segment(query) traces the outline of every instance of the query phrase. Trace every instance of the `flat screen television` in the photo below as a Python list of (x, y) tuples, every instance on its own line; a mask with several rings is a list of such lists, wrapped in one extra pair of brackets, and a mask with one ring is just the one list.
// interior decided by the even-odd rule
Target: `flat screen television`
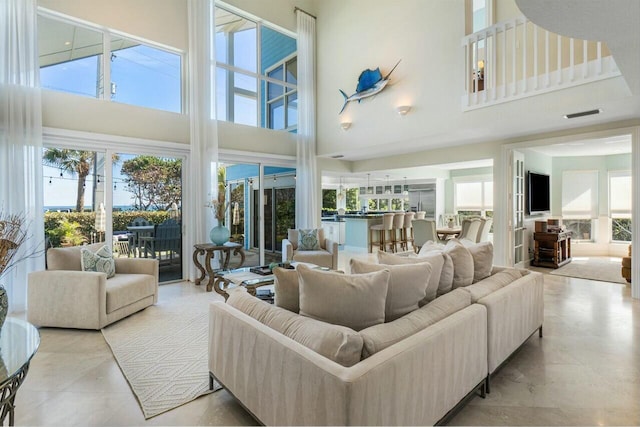
[(537, 214), (550, 213), (550, 175), (528, 172), (527, 199), (527, 208), (528, 214)]

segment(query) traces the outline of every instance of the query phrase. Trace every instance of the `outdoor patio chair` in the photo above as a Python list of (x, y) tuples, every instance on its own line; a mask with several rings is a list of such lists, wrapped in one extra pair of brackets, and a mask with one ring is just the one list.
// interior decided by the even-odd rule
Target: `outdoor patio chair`
[(173, 261), (174, 257), (180, 257), (181, 251), (181, 226), (173, 219), (166, 219), (163, 223), (156, 225), (153, 236), (146, 236), (140, 237), (140, 244), (143, 249), (145, 258), (149, 257), (154, 258), (162, 259), (163, 252), (166, 260)]

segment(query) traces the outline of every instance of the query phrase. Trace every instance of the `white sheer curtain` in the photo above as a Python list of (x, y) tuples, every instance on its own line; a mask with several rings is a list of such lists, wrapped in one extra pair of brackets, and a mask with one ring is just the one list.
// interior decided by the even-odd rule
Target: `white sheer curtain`
[[(43, 247), (44, 233), (42, 198), (42, 144), (41, 95), (39, 87), (39, 65), (37, 49), (37, 7), (36, 0), (1, 0), (0, 5), (0, 169), (2, 176), (0, 183), (0, 207), (4, 212), (25, 215), (29, 227), (27, 231), (28, 239), (14, 259), (19, 259)], [(44, 269), (44, 258), (40, 250), (38, 256), (28, 258), (18, 264), (14, 270), (0, 280), (7, 289), (9, 300), (9, 310), (14, 312), (25, 311), (26, 304), (27, 272)]]
[[(212, 94), (215, 80), (215, 44), (213, 40), (215, 23), (213, 0), (189, 0), (188, 7), (189, 39), (189, 101), (191, 160), (187, 190), (191, 206), (189, 218), (189, 230), (185, 247), (192, 248), (195, 243), (208, 242), (209, 231), (213, 226), (213, 216), (210, 208), (206, 207), (207, 200), (215, 196), (216, 187), (214, 183), (216, 178), (215, 167), (217, 162), (218, 148), (217, 126), (214, 120), (215, 105)], [(190, 262), (189, 279), (194, 280), (196, 276), (195, 267)]]
[(318, 228), (318, 219), (320, 214), (318, 201), (319, 197), (318, 182), (316, 173), (316, 110), (315, 106), (316, 64), (316, 25), (315, 18), (297, 9), (298, 57), (298, 116), (296, 190), (296, 223), (298, 228)]

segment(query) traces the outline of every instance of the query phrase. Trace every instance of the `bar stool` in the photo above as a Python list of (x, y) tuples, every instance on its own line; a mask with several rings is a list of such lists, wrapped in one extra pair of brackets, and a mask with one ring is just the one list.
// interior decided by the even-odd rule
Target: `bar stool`
[(391, 232), (391, 242), (392, 252), (397, 252), (397, 245), (399, 244), (401, 248), (403, 247), (402, 236), (402, 232), (404, 225), (404, 219), (405, 215), (404, 211), (399, 213), (395, 213), (393, 219), (393, 224)]
[(408, 244), (411, 243), (413, 248), (414, 242), (412, 220), (414, 219), (415, 213), (413, 212), (409, 212), (404, 214), (404, 222), (402, 230), (401, 229), (402, 235), (402, 240), (403, 250), (408, 250)]
[(383, 216), (383, 220), (382, 224), (376, 224), (369, 227), (369, 252), (372, 253), (373, 252), (373, 248), (375, 233), (377, 232), (378, 236), (378, 240), (379, 250), (386, 251), (387, 240), (386, 236), (388, 231), (390, 235), (390, 241), (392, 237), (391, 232), (392, 232), (393, 222), (395, 214), (393, 213), (385, 213)]
[(416, 212), (414, 219), (425, 219), (426, 213), (426, 211), (420, 211)]

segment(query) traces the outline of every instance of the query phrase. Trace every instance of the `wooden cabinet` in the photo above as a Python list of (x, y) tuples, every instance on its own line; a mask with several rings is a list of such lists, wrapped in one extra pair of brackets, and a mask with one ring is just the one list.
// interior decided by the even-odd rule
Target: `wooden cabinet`
[(535, 266), (557, 268), (570, 262), (571, 260), (571, 231), (558, 232), (560, 233), (548, 232), (534, 232), (534, 259), (532, 263)]

